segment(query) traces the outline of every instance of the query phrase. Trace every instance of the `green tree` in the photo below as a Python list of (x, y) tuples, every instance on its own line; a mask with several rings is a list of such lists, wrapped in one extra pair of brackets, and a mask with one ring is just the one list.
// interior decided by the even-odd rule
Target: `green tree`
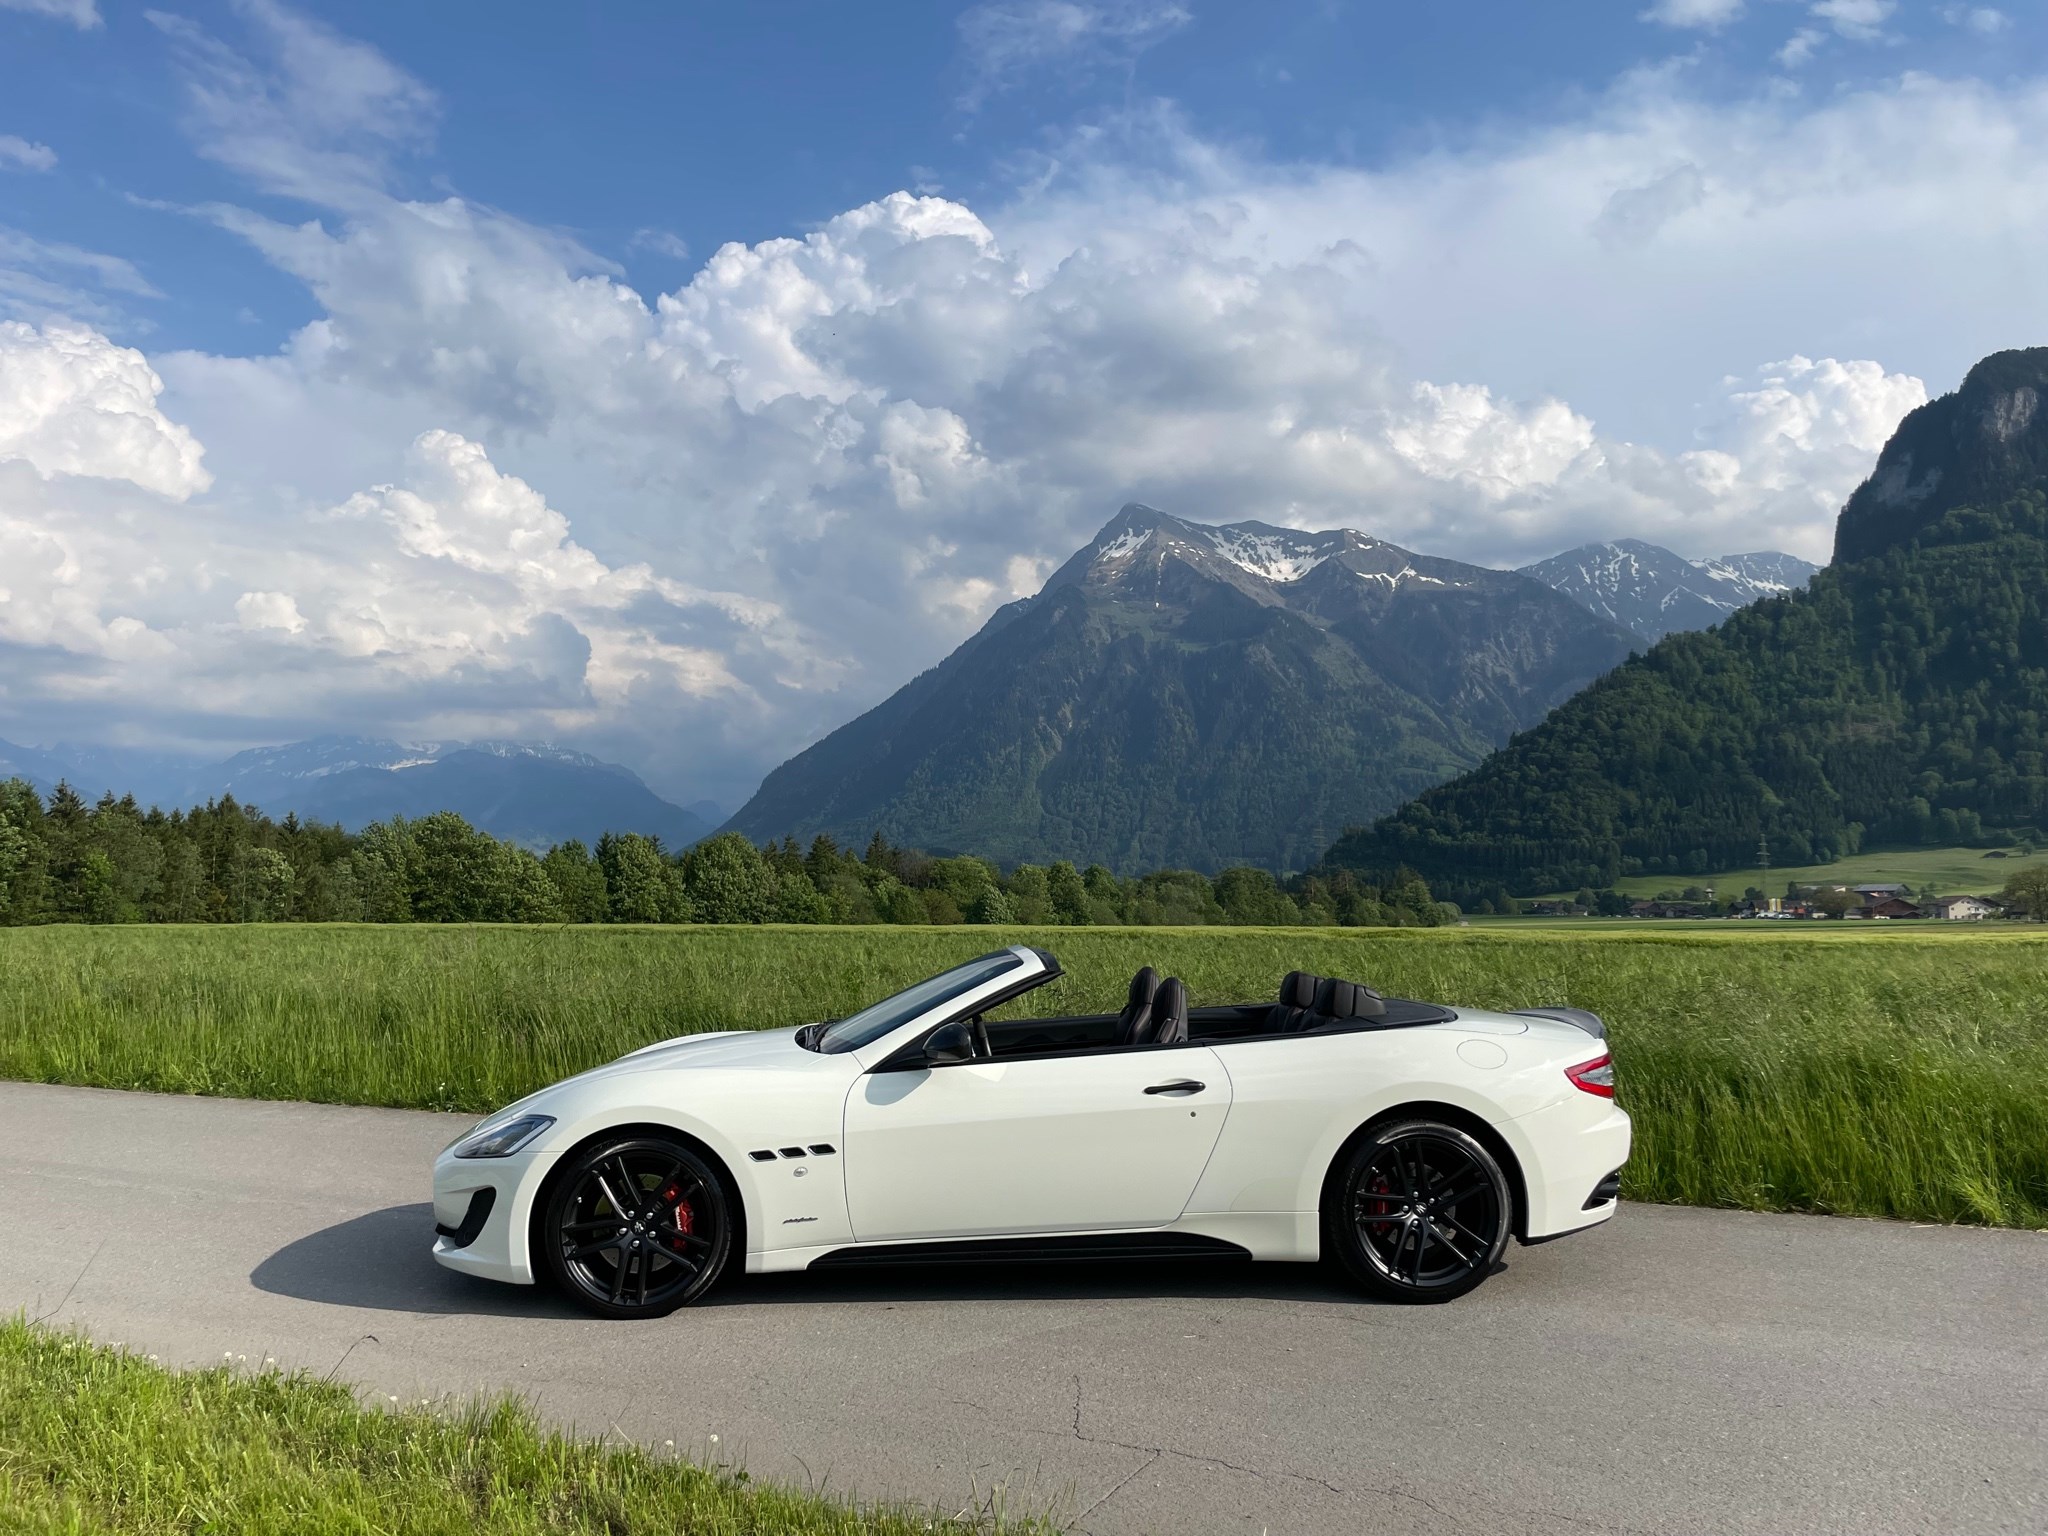
[(781, 869), (776, 872), (771, 920), (778, 923), (805, 924), (821, 924), (831, 921), (831, 909), (825, 897), (812, 882), (800, 859), (794, 869)]
[(297, 875), (290, 862), (283, 854), (272, 848), (258, 847), (247, 850), (242, 885), (246, 903), (242, 921), (275, 922), (285, 920), (289, 915), (289, 901)]
[(483, 921), (502, 901), (503, 893), (496, 888), (502, 871), (495, 840), (475, 829), (457, 813), (445, 811), (432, 814), (410, 824), (413, 856), (409, 866), (411, 907), (415, 920), (434, 922)]
[(883, 920), (891, 924), (920, 925), (929, 922), (929, 914), (921, 892), (903, 884), (889, 876), (875, 892)]
[(758, 849), (743, 834), (722, 833), (695, 845), (683, 858), (683, 883), (698, 921), (713, 923), (760, 923), (769, 920), (775, 906), (775, 878)]
[(610, 919), (614, 922), (671, 923), (690, 920), (689, 898), (683, 887), (681, 873), (663, 857), (658, 841), (639, 833), (620, 834), (606, 833), (600, 839), (595, 853), (606, 882)]
[(88, 849), (76, 864), (74, 873), (67, 887), (70, 898), (72, 915), (87, 923), (113, 923), (121, 920), (124, 906), (114, 865), (103, 849)]
[(488, 882), (478, 921), (532, 923), (552, 923), (563, 921), (560, 893), (539, 857), (530, 850), (509, 841), (490, 839)]
[(963, 915), (968, 923), (980, 925), (1009, 924), (1016, 920), (1009, 900), (999, 886), (992, 882), (973, 895)]
[(1004, 884), (1004, 890), (1010, 902), (1016, 921), (1023, 924), (1041, 924), (1053, 920), (1048, 873), (1044, 867), (1022, 863), (1015, 868)]
[(387, 822), (372, 824), (364, 830), (351, 860), (354, 882), (360, 892), (363, 920), (388, 924), (413, 920), (412, 899), (414, 854), (410, 828), (403, 818), (394, 818)]
[(2019, 871), (2010, 877), (2002, 893), (2002, 899), (2017, 913), (2037, 921), (2048, 921), (2048, 866), (2037, 866)]
[(1052, 921), (1060, 925), (1078, 926), (1089, 925), (1093, 918), (1087, 890), (1082, 877), (1070, 861), (1060, 860), (1051, 865), (1046, 873), (1047, 897)]
[(1299, 909), (1279, 888), (1270, 872), (1245, 866), (1237, 866), (1223, 871), (1214, 879), (1216, 898), (1227, 923), (1245, 925), (1291, 925), (1299, 921)]
[(542, 866), (557, 893), (563, 920), (572, 923), (596, 923), (605, 921), (608, 914), (608, 898), (604, 872), (582, 841), (572, 840), (551, 848), (542, 861)]

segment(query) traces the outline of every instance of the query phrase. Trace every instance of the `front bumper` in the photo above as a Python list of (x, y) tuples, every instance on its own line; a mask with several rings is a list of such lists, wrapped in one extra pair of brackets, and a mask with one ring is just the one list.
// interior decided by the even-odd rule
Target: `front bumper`
[[(445, 1151), (435, 1162), (433, 1184), (434, 1240), (431, 1256), (444, 1267), (488, 1279), (517, 1284), (535, 1284), (527, 1238), (534, 1199), (555, 1154), (529, 1151), (498, 1159), (459, 1159)], [(478, 1205), (486, 1205), (480, 1223), (476, 1218)]]

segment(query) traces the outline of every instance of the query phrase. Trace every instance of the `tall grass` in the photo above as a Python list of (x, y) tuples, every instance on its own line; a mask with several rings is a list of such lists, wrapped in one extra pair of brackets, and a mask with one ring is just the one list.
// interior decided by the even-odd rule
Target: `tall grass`
[(772, 1027), (845, 1013), (896, 987), (996, 944), (1023, 940), (1055, 950), (1069, 974), (1028, 1000), (1040, 1012), (1110, 1010), (1141, 963), (1185, 978), (1197, 1003), (1271, 997), (1283, 972), (1295, 966), (1367, 981), (1398, 994), (1480, 1006), (1577, 1005), (1608, 1019), (1639, 1143), (1625, 1178), (1633, 1199), (2048, 1227), (2048, 936), (2017, 931), (1597, 927), (1531, 931), (314, 927), (52, 928), (0, 932), (0, 1077), (167, 1091), (482, 1111), (656, 1038), (710, 1029)]
[(16, 1320), (0, 1322), (0, 1531), (28, 1536), (206, 1536), (473, 1536), (660, 1536), (683, 1532), (738, 1536), (900, 1536), (1004, 1529), (999, 1520), (956, 1521), (909, 1509), (864, 1511), (837, 1500), (751, 1483), (742, 1473), (571, 1438), (543, 1429), (531, 1412), (514, 1400), (365, 1410), (345, 1387), (275, 1370), (173, 1372), (137, 1356)]

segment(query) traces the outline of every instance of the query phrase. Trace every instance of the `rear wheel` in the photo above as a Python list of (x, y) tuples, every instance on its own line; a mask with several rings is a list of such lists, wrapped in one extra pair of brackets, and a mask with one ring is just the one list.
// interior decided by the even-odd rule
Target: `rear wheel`
[(729, 1258), (733, 1230), (726, 1193), (715, 1171), (699, 1153), (682, 1142), (658, 1136), (632, 1136), (594, 1143), (574, 1155), (553, 1183), (536, 1239), (547, 1274), (568, 1297), (589, 1311), (608, 1319), (661, 1316), (698, 1299), (717, 1281)]
[(1333, 1252), (1348, 1274), (1367, 1292), (1386, 1300), (1415, 1303), (1447, 1301), (1471, 1291), (1489, 1276), (1510, 1234), (1512, 1205), (1507, 1181), (1496, 1159), (1477, 1139), (1458, 1127), (1426, 1120), (1407, 1120), (1371, 1128), (1347, 1157), (1331, 1187), (1323, 1218)]

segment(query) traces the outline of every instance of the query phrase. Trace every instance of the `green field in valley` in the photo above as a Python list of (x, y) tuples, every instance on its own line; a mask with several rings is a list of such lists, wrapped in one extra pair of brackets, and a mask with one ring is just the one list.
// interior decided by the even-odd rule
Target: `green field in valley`
[(458, 927), (57, 927), (0, 931), (0, 1076), (135, 1089), (486, 1112), (549, 1082), (659, 1038), (709, 1029), (775, 1027), (840, 1014), (993, 944), (1025, 940), (1054, 950), (1069, 974), (1027, 999), (1036, 1012), (1112, 1010), (1140, 964), (1184, 977), (1197, 1004), (1274, 996), (1280, 975), (1295, 967), (1366, 981), (1396, 994), (1496, 1008), (1571, 1003), (1608, 1019), (1639, 1144), (1626, 1176), (1633, 1199), (2048, 1227), (2048, 932), (2030, 925), (1859, 928), (1836, 925), (1577, 924), (1444, 930)]
[[(1995, 894), (2020, 870), (2048, 865), (2048, 849), (2024, 853), (2012, 848), (1995, 850), (1967, 847), (1920, 848), (1860, 852), (1824, 865), (1735, 869), (1703, 874), (1649, 874), (1617, 878), (1614, 888), (1640, 900), (1691, 886), (1712, 887), (1718, 898), (1738, 897), (1752, 885), (1770, 896), (1783, 896), (1788, 884), (1815, 885), (1904, 884), (1922, 892), (1931, 882), (1938, 894)], [(1549, 898), (1572, 896), (1572, 891), (1544, 893)]]
[(1005, 1521), (984, 1510), (962, 1520), (912, 1508), (859, 1509), (841, 1500), (754, 1483), (739, 1471), (553, 1433), (516, 1401), (361, 1406), (347, 1387), (237, 1361), (200, 1372), (173, 1372), (131, 1351), (102, 1347), (18, 1320), (0, 1322), (0, 1530), (12, 1536), (198, 1536), (202, 1533), (271, 1533), (298, 1536), (623, 1536), (627, 1533), (683, 1532), (738, 1536), (894, 1536), (1040, 1529), (1038, 1523)]

